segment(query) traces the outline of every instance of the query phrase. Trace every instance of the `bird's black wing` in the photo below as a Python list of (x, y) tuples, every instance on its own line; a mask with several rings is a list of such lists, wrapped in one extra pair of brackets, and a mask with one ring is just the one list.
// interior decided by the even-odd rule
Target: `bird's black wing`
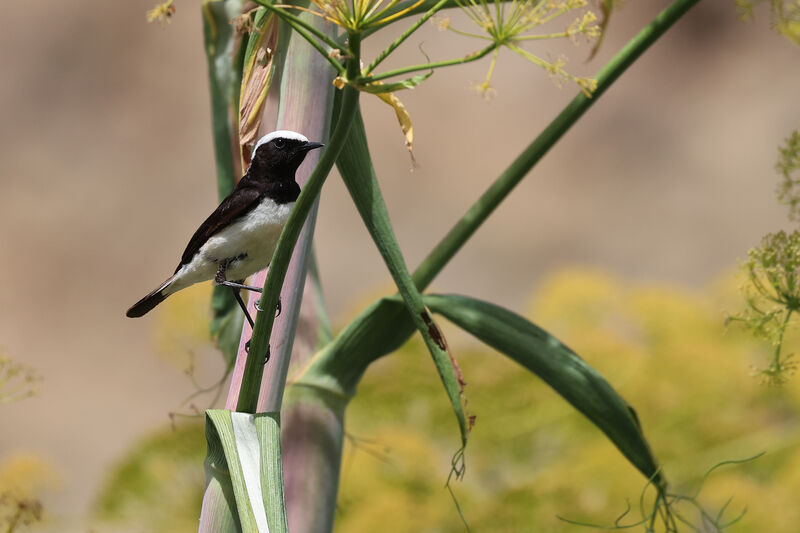
[(261, 193), (258, 189), (251, 187), (237, 187), (231, 194), (224, 199), (216, 209), (200, 226), (191, 238), (182, 256), (176, 272), (185, 264), (189, 263), (194, 256), (210, 237), (244, 214), (258, 203), (261, 197)]

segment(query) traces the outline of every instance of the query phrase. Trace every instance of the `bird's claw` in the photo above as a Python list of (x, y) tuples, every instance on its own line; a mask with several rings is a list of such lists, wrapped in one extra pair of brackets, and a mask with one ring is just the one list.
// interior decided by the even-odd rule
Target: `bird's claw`
[[(282, 303), (280, 298), (279, 298), (277, 303), (276, 314), (275, 316), (276, 318), (280, 316), (282, 311)], [(254, 303), (254, 307), (260, 312), (263, 312), (264, 310), (261, 306), (261, 298), (260, 298)]]
[[(265, 357), (263, 364), (264, 366), (268, 362), (271, 356), (271, 350), (269, 345), (267, 345), (267, 349)], [(245, 343), (245, 351), (249, 356), (250, 350), (250, 346), (252, 338)]]

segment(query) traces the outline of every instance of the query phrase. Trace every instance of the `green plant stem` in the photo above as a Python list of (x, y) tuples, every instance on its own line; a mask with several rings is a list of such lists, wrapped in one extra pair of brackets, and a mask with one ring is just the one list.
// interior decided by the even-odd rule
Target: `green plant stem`
[(779, 365), (780, 361), (780, 355), (782, 350), (782, 346), (785, 332), (788, 326), (789, 321), (793, 312), (793, 309), (789, 309), (781, 325), (778, 341), (775, 351), (773, 362), (775, 366)]
[(484, 57), (496, 49), (498, 45), (493, 43), (484, 49), (464, 57), (425, 64), (405, 67), (382, 73), (368, 78), (367, 82), (377, 81), (417, 71), (425, 70), (429, 70), (437, 68), (463, 64), (478, 60)]
[[(346, 140), (349, 129), (357, 110), (359, 91), (346, 86), (343, 90), (341, 109), (337, 123), (329, 143), (297, 200), (279, 240), (271, 261), (261, 300), (261, 306), (265, 311), (258, 311), (251, 341), (250, 354), (247, 359), (237, 404), (237, 411), (255, 413), (263, 371), (264, 359), (257, 354), (266, 354), (270, 335), (274, 321), (278, 298), (292, 252), (305, 220), (317, 197)], [(360, 57), (360, 41), (358, 35), (350, 34), (350, 46), (353, 56), (347, 63), (348, 75), (358, 73)]]
[(529, 146), (525, 149), (474, 204), (422, 262), (413, 274), (414, 281), (421, 290), (427, 286), (529, 171), (570, 128), (619, 77), (651, 45), (692, 7), (700, 0), (676, 0), (636, 36), (601, 70), (597, 77), (597, 87), (591, 98), (579, 93)]
[(415, 23), (407, 30), (404, 32), (382, 52), (378, 55), (365, 71), (365, 74), (369, 74), (398, 47), (423, 24), (428, 20), (450, 0), (440, 0), (430, 9)]

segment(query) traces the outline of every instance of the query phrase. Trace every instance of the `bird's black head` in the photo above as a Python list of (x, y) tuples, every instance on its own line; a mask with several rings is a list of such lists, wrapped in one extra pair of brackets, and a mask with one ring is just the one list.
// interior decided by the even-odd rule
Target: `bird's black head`
[(274, 177), (294, 179), (295, 172), (304, 159), (308, 151), (321, 147), (321, 143), (308, 141), (306, 137), (296, 132), (283, 130), (270, 133), (262, 137), (256, 144), (253, 151), (251, 166), (251, 170)]

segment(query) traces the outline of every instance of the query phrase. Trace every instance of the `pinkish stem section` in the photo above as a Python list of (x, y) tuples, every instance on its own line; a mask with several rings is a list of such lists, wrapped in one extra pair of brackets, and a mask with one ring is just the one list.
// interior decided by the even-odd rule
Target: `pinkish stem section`
[(293, 386), (288, 390), (286, 403), (282, 412), (282, 446), (285, 494), (289, 531), (296, 533), (328, 533), (333, 530), (342, 450), (346, 399), (329, 395), (323, 391), (302, 386)]

